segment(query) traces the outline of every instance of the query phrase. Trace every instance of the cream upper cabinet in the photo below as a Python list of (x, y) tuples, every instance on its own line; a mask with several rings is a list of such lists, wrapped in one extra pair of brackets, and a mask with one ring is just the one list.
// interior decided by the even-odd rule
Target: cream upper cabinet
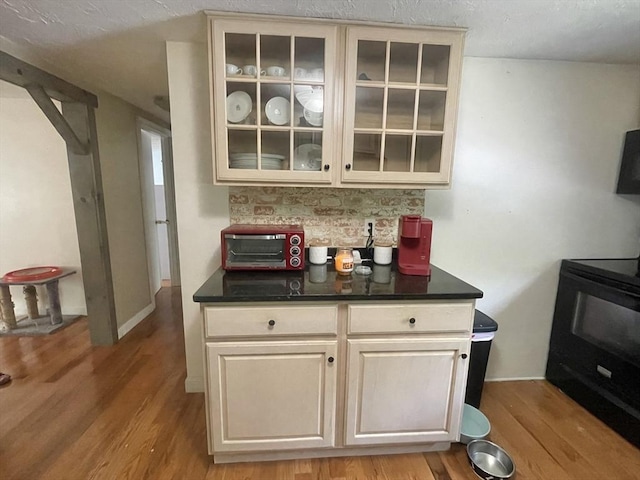
[(342, 168), (341, 179), (342, 184), (362, 183), (446, 186), (450, 183), (463, 43), (463, 33), (456, 31), (405, 30), (396, 28), (348, 27), (346, 35), (346, 55)]
[(289, 18), (274, 20), (252, 17), (209, 17), (210, 46), (211, 110), (213, 122), (214, 183), (233, 185), (259, 185), (406, 188), (424, 187), (445, 188), (450, 182), (464, 34), (462, 29), (365, 26), (354, 26), (343, 23)]
[(335, 76), (338, 30), (336, 26), (300, 24), (284, 22), (220, 19), (210, 19), (211, 51), (210, 62), (213, 91), (211, 108), (214, 121), (212, 140), (215, 159), (215, 180), (227, 184), (331, 184), (333, 172), (330, 166), (336, 156), (335, 125)]

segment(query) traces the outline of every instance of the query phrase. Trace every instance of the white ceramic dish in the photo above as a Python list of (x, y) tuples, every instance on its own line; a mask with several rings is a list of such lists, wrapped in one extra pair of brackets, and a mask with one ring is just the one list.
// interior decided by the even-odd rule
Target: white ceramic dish
[(273, 97), (265, 104), (265, 114), (270, 122), (275, 125), (285, 125), (289, 123), (290, 119), (290, 103), (285, 97)]
[(313, 87), (308, 85), (306, 86), (295, 86), (294, 89), (295, 96), (298, 102), (306, 109), (315, 113), (323, 113), (324, 102), (323, 87)]
[(252, 110), (252, 101), (250, 95), (243, 91), (235, 91), (228, 95), (226, 100), (227, 112), (227, 118), (230, 123), (239, 123), (246, 119)]
[(323, 125), (323, 112), (314, 112), (305, 108), (304, 107), (303, 114), (305, 119), (310, 125), (319, 127)]
[(296, 148), (294, 152), (294, 170), (314, 171), (318, 171), (321, 169), (322, 157), (322, 147), (317, 144), (303, 144)]
[[(257, 169), (257, 153), (236, 153), (234, 154), (230, 154), (229, 158), (230, 158), (229, 164), (230, 168), (249, 169)], [(283, 161), (285, 157), (281, 155), (264, 153), (262, 155), (262, 170), (281, 170), (283, 166)]]

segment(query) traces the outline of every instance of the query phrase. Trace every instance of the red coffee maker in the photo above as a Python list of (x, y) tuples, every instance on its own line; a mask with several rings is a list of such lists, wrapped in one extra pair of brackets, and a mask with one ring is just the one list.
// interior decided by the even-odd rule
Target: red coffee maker
[(399, 221), (398, 236), (398, 271), (403, 274), (407, 275), (422, 276), (430, 276), (430, 254), (432, 234), (432, 220), (416, 215), (402, 215)]

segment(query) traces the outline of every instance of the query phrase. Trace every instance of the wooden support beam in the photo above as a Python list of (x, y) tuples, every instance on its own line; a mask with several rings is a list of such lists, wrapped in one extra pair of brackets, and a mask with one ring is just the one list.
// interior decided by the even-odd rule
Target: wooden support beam
[(49, 97), (61, 101), (69, 101), (78, 102), (96, 108), (98, 107), (98, 99), (95, 95), (76, 86), (58, 77), (38, 68), (10, 55), (4, 51), (0, 51), (0, 79), (25, 88), (30, 85), (39, 85), (44, 89)]
[(118, 337), (114, 295), (106, 220), (94, 108), (78, 103), (62, 102), (62, 112), (70, 127), (79, 137), (80, 142), (89, 144), (91, 150), (86, 154), (78, 154), (68, 146), (68, 158), (75, 215), (82, 267), (83, 279), (91, 339), (93, 345), (110, 345), (117, 343)]
[(65, 141), (69, 149), (74, 153), (80, 155), (85, 155), (89, 154), (89, 145), (80, 141), (75, 133), (62, 114), (55, 105), (44, 89), (39, 85), (28, 85), (24, 87), (52, 124)]

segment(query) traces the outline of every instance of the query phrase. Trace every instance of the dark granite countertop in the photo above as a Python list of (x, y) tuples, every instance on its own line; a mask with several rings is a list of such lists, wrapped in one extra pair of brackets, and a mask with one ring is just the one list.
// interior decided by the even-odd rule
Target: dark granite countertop
[(193, 297), (194, 301), (202, 303), (235, 302), (308, 301), (402, 300), (424, 300), (467, 299), (482, 298), (483, 292), (441, 269), (432, 265), (432, 273), (430, 277), (409, 276), (397, 272), (394, 266), (371, 265), (373, 273), (367, 276), (354, 273), (349, 276), (338, 275), (331, 262), (321, 266), (307, 265), (304, 271), (294, 272), (270, 271), (252, 271), (244, 272), (217, 270), (198, 290)]

